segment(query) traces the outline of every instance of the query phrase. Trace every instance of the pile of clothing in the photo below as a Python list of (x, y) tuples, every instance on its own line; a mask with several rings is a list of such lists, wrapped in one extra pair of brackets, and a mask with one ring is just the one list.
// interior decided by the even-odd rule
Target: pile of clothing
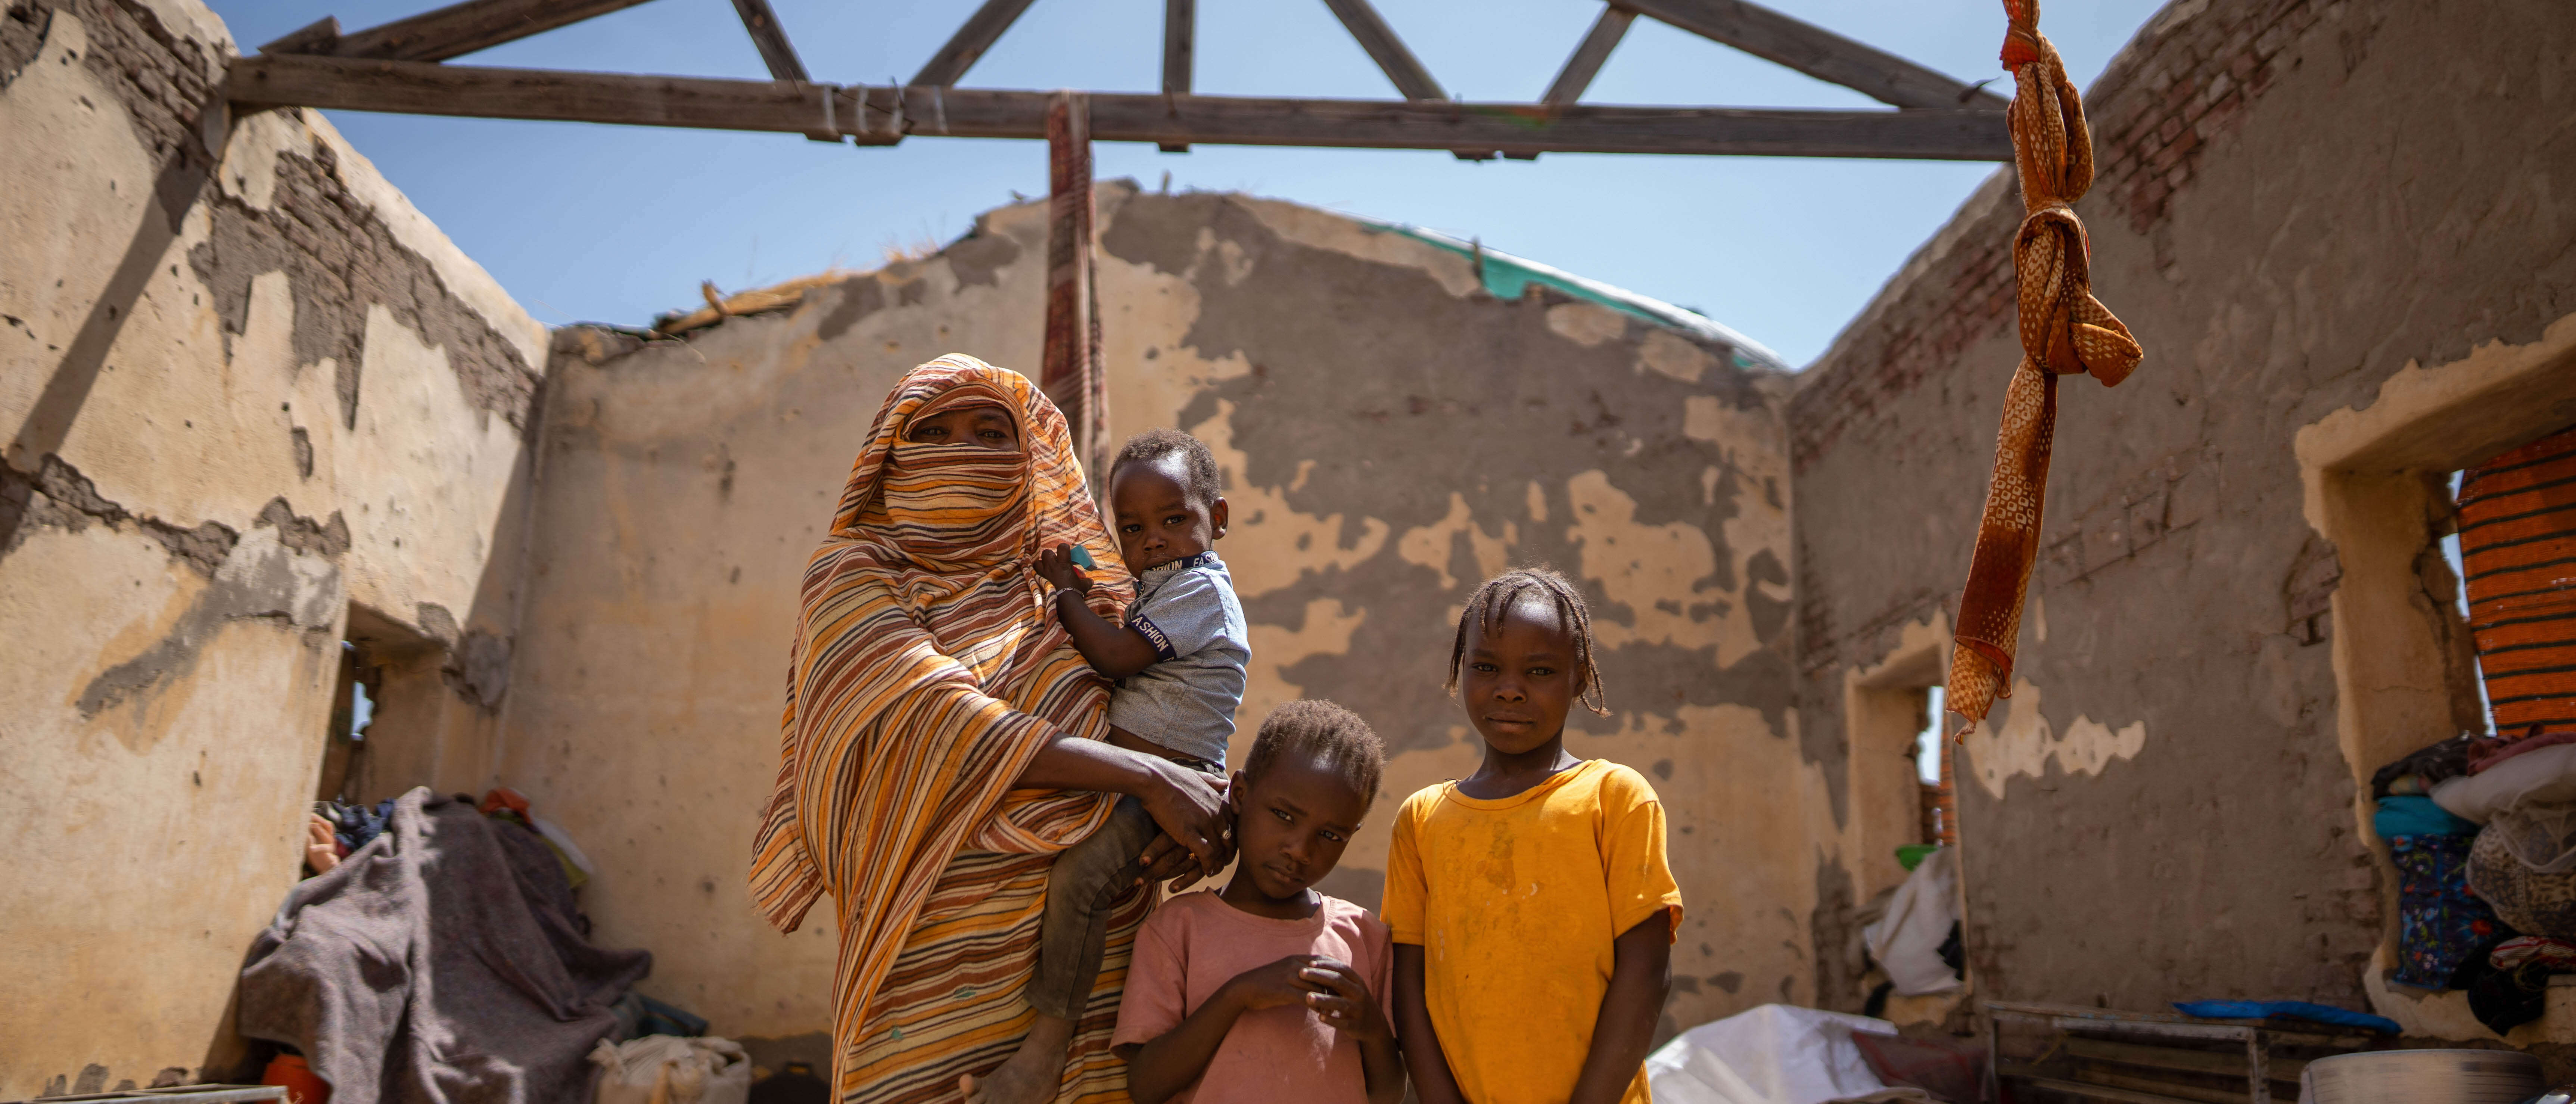
[(2576, 971), (2576, 733), (2531, 732), (2513, 740), (2463, 734), (2427, 747), (2381, 769), (2373, 778), (2376, 833), (2388, 843), (2400, 880), (2400, 966), (2391, 980), (2411, 986), (2468, 990), (2472, 1012), (2499, 1035), (2542, 1014), (2549, 975)]
[(439, 798), (423, 788), (395, 800), (378, 833), (320, 874), (297, 884), (251, 949), (237, 989), (241, 1033), (292, 1048), (331, 1088), (338, 1104), (578, 1101), (592, 1093), (592, 1049), (625, 1026), (620, 1001), (651, 966), (649, 952), (598, 948), (588, 942), (561, 855), (539, 831), (481, 813), (470, 800)]

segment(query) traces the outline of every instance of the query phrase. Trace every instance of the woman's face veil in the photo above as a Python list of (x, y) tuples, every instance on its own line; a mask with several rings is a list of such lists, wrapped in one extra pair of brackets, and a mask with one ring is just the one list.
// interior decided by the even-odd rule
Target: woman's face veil
[[(923, 569), (980, 571), (1030, 561), (1041, 547), (1077, 542), (1107, 552), (1106, 535), (1086, 489), (1065, 417), (1027, 377), (962, 354), (949, 354), (915, 368), (890, 393), (853, 468), (834, 520), (833, 537), (877, 543)], [(1015, 454), (975, 444), (906, 441), (904, 431), (917, 419), (978, 406), (998, 406), (1014, 419), (1021, 448)]]

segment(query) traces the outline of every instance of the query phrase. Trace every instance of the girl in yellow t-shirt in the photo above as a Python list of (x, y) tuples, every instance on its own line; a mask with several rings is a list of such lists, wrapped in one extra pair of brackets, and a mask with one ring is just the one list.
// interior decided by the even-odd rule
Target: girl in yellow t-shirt
[(1587, 608), (1575, 587), (1555, 571), (1511, 571), (1484, 584), (1468, 602), (1457, 629), (1448, 681), (1484, 744), (1483, 762), (1471, 777), (1422, 789), (1406, 801), (1395, 820), (1382, 915), (1392, 932), (1395, 1022), (1421, 1104), (1646, 1104), (1651, 1098), (1642, 1065), (1670, 988), (1669, 955), (1682, 904), (1666, 862), (1663, 808), (1647, 780), (1627, 766), (1573, 757), (1563, 747), (1563, 725), (1575, 700), (1604, 714)]

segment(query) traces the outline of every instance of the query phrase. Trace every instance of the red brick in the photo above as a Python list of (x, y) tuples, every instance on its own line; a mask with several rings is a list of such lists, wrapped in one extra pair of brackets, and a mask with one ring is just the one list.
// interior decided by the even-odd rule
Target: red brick
[(2214, 128), (2223, 125), (2235, 116), (2243, 105), (2242, 95), (2237, 92), (2231, 92), (2211, 105), (2203, 126)]

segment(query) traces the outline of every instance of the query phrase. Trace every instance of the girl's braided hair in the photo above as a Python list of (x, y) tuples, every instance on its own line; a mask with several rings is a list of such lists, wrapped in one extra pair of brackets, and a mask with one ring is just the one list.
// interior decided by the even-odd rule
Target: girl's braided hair
[(1303, 699), (1288, 702), (1272, 710), (1262, 723), (1242, 770), (1247, 785), (1261, 777), (1284, 755), (1292, 753), (1309, 758), (1348, 781), (1364, 800), (1374, 801), (1385, 761), (1383, 741), (1360, 716), (1333, 702), (1317, 699)]
[(1469, 624), (1477, 624), (1483, 632), (1493, 630), (1509, 610), (1526, 596), (1535, 596), (1551, 603), (1563, 627), (1573, 639), (1576, 654), (1575, 671), (1577, 700), (1597, 715), (1608, 714), (1595, 657), (1595, 644), (1587, 607), (1579, 589), (1562, 574), (1543, 565), (1511, 570), (1484, 583), (1469, 599), (1458, 623), (1445, 687), (1454, 696), (1458, 691)]

